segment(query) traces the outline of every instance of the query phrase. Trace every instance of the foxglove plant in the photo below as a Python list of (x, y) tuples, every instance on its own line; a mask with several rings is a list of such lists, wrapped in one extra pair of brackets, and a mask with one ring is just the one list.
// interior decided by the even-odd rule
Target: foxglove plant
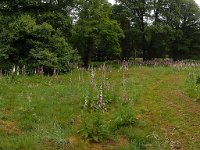
[(23, 65), (22, 70), (22, 74), (25, 75), (26, 73), (26, 67), (27, 66)]
[(88, 106), (88, 95), (86, 95), (84, 101), (84, 108), (87, 108)]
[(124, 71), (123, 72), (122, 79), (122, 83), (121, 83), (123, 90), (123, 99), (124, 103), (127, 103), (128, 101), (128, 95), (126, 87), (126, 83), (125, 74), (127, 70), (128, 72), (128, 62), (125, 62), (124, 60), (123, 65)]
[(18, 77), (20, 73), (20, 68), (21, 67), (17, 66), (16, 70)]
[(98, 108), (102, 109), (103, 107), (103, 88), (101, 84), (100, 88), (98, 100), (98, 103), (97, 101)]
[(123, 70), (123, 68), (126, 72), (128, 69), (129, 62), (124, 60), (123, 61), (121, 64), (120, 70)]
[(95, 76), (95, 71), (92, 65), (90, 75), (90, 84), (93, 84)]
[(125, 81), (126, 83), (125, 79), (125, 75), (123, 71), (122, 81), (122, 85), (124, 88), (125, 85)]
[(38, 67), (36, 71), (37, 74), (42, 75), (44, 74), (44, 70), (43, 65), (42, 67)]
[(16, 71), (16, 69), (15, 64), (12, 69), (12, 73), (13, 75)]

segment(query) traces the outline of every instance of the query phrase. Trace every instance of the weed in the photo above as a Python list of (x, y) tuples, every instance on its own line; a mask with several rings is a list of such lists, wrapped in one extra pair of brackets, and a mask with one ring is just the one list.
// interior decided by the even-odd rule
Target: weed
[(137, 121), (136, 116), (133, 110), (134, 109), (130, 109), (132, 108), (127, 105), (129, 104), (123, 104), (122, 103), (121, 108), (119, 108), (120, 110), (116, 112), (113, 122), (113, 127), (111, 127), (115, 130), (119, 129), (123, 127), (132, 127), (136, 125)]
[(139, 150), (144, 150), (148, 148), (149, 146), (150, 148), (151, 141), (150, 137), (143, 132), (145, 131), (139, 130), (136, 132), (135, 130), (134, 134), (133, 132), (131, 136), (130, 133), (128, 136), (131, 144), (134, 149)]
[(98, 111), (97, 113), (93, 114), (93, 118), (89, 118), (85, 119), (80, 130), (78, 132), (84, 139), (88, 139), (93, 142), (102, 142), (104, 140), (108, 139), (109, 135), (109, 132), (108, 127), (103, 119), (102, 113), (101, 115)]
[(195, 73), (191, 74), (190, 72), (188, 79), (187, 77), (186, 85), (185, 90), (186, 88), (186, 93), (192, 98), (198, 99), (200, 96), (200, 75), (197, 74), (199, 73)]
[(64, 150), (63, 149), (69, 146), (69, 142), (66, 138), (65, 136), (67, 135), (65, 133), (61, 126), (57, 123), (54, 123), (51, 129), (49, 130), (44, 129), (40, 128), (37, 128), (38, 132), (40, 133), (38, 138), (41, 138), (41, 145), (46, 144), (44, 143), (49, 143), (51, 147), (53, 146), (55, 148), (59, 150), (60, 149)]

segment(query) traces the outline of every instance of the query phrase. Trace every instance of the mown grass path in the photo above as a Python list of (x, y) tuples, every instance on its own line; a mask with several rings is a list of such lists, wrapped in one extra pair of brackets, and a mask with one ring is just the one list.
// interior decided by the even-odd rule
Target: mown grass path
[[(184, 93), (182, 88), (182, 84), (186, 79), (186, 75), (181, 73), (171, 73), (165, 75), (160, 79), (148, 87), (141, 98), (139, 106), (146, 110), (146, 112), (142, 117), (146, 120), (149, 125), (154, 128), (159, 130), (161, 134), (167, 142), (169, 149), (197, 150), (200, 149), (200, 104), (194, 101), (190, 98)], [(166, 149), (168, 148), (163, 148)]]

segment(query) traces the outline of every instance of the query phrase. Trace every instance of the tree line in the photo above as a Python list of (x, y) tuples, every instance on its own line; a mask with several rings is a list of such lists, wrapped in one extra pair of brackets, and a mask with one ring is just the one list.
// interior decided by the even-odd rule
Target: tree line
[(14, 65), (22, 68), (25, 66), (30, 69), (35, 68), (50, 71), (56, 70), (65, 71), (69, 70), (75, 63), (82, 63), (86, 68), (91, 61), (103, 61), (120, 59), (121, 60), (128, 60), (131, 58), (142, 57), (144, 61), (151, 60), (157, 58), (173, 58), (174, 60), (189, 59), (200, 59), (200, 9), (194, 0), (117, 0), (115, 5), (111, 5), (107, 0), (0, 0), (0, 68), (9, 68)]

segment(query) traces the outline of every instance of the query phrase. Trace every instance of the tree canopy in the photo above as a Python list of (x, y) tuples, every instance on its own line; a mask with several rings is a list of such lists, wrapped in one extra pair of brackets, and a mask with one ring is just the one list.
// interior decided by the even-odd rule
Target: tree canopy
[[(167, 56), (176, 59), (193, 58), (197, 58), (196, 56), (200, 54), (198, 39), (197, 37), (199, 32), (200, 22), (200, 10), (198, 6), (194, 0), (132, 0), (118, 0), (118, 4), (113, 6), (112, 17), (118, 21), (126, 35), (121, 44), (122, 50), (122, 56), (124, 59), (128, 58), (133, 57), (131, 51), (138, 50), (142, 56), (144, 60), (148, 60)], [(133, 37), (137, 35), (137, 38)]]
[(98, 60), (105, 60), (110, 59), (117, 58), (120, 53), (120, 49), (119, 40), (121, 38), (123, 38), (123, 32), (122, 30), (116, 21), (109, 18), (109, 16), (111, 12), (111, 5), (105, 0), (82, 0), (84, 1), (80, 1), (79, 7), (80, 11), (78, 13), (79, 18), (73, 29), (73, 39), (75, 43), (75, 47), (79, 49), (80, 52), (83, 57), (83, 61), (86, 67), (89, 63), (92, 58)]
[(200, 59), (200, 9), (194, 0), (117, 0), (116, 4), (112, 5), (106, 0), (0, 0), (0, 67), (9, 68), (15, 65), (21, 67), (25, 65), (30, 68), (42, 67), (48, 70), (56, 69), (62, 71), (66, 71), (70, 69), (71, 64), (81, 62), (86, 68), (91, 61), (101, 61), (118, 59), (125, 60), (137, 57), (142, 57), (144, 61), (159, 58), (173, 58), (174, 60), (189, 59)]

